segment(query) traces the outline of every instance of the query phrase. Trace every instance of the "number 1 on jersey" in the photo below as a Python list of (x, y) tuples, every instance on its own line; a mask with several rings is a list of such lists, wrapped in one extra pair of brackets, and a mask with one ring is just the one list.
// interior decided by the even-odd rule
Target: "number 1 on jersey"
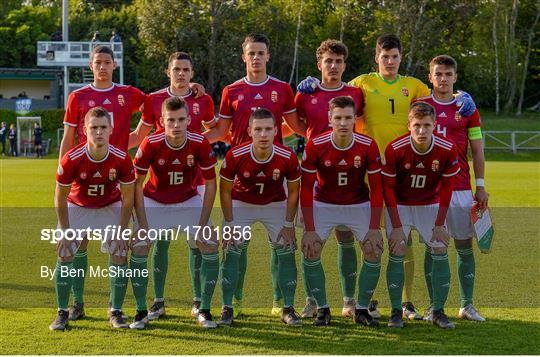
[(391, 110), (392, 114), (395, 114), (394, 101), (394, 100), (395, 99), (391, 98), (389, 100), (391, 103)]

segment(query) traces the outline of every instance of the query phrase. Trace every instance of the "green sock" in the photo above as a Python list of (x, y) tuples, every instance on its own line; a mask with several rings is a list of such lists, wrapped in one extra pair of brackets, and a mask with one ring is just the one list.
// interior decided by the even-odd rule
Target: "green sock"
[(414, 251), (412, 247), (412, 243), (413, 239), (411, 236), (407, 241), (407, 246), (403, 264), (404, 268), (404, 283), (402, 295), (402, 301), (412, 301), (412, 294), (414, 278), (414, 270), (415, 266), (414, 257)]
[(200, 251), (198, 248), (194, 248), (188, 247), (189, 251), (189, 269), (191, 278), (192, 290), (194, 299), (201, 299), (201, 274), (202, 256)]
[(278, 282), (279, 278), (278, 269), (278, 258), (276, 253), (274, 249), (270, 249), (271, 253), (270, 263), (270, 267), (272, 279), (273, 300), (276, 301), (280, 300), (283, 298)]
[(362, 307), (367, 308), (369, 304), (379, 280), (381, 268), (380, 262), (369, 262), (364, 259), (362, 268), (361, 269), (358, 281), (359, 288), (358, 295), (357, 303)]
[(77, 272), (81, 271), (81, 268), (84, 272), (84, 275), (78, 273), (73, 279), (72, 290), (75, 303), (84, 303), (84, 297), (83, 299), (84, 291), (85, 277), (87, 272), (88, 266), (88, 255), (87, 250), (83, 250), (79, 249), (76, 253), (74, 257), (73, 264), (73, 269), (76, 269)]
[(133, 291), (134, 296), (136, 301), (136, 311), (143, 311), (147, 310), (147, 301), (146, 303), (147, 293), (148, 278), (147, 269), (147, 261), (148, 259), (146, 255), (142, 256), (135, 255), (131, 255), (130, 262), (130, 268), (132, 272), (131, 283)]
[(294, 250), (282, 248), (277, 248), (276, 253), (278, 256), (278, 263), (279, 285), (283, 295), (284, 299), (284, 305), (285, 307), (294, 305), (294, 299), (297, 282), (297, 269), (295, 259), (295, 254)]
[(425, 251), (424, 262), (424, 275), (430, 301), (430, 304), (433, 304), (433, 297), (432, 276), (432, 267), (433, 261), (431, 255), (431, 254), (428, 248), (427, 247)]
[(433, 298), (433, 309), (438, 310), (443, 309), (447, 299), (450, 286), (450, 270), (448, 258), (448, 254), (432, 254), (433, 263), (432, 274)]
[(233, 297), (237, 300), (243, 300), (243, 293), (244, 281), (247, 268), (248, 260), (248, 253), (249, 241), (245, 241), (241, 247), (241, 254), (239, 262), (239, 270), (237, 284), (236, 289)]
[(310, 260), (304, 257), (303, 257), (302, 261), (303, 267), (304, 279), (307, 283), (306, 284), (310, 289), (311, 296), (315, 298), (318, 307), (327, 307), (327, 301), (325, 285), (325, 275), (323, 267), (320, 259), (316, 260)]
[(217, 281), (219, 273), (219, 253), (211, 253), (209, 254), (202, 254), (202, 260), (200, 276), (202, 284), (201, 285), (202, 294), (201, 305), (200, 309), (205, 310), (210, 310), (211, 306), (211, 302)]
[(111, 273), (114, 269), (114, 273), (109, 276), (109, 281), (111, 294), (110, 294), (112, 305), (113, 310), (121, 310), (125, 297), (127, 291), (127, 287), (128, 279), (125, 271), (129, 268), (127, 264), (114, 264), (110, 260), (109, 267)]
[(392, 309), (402, 309), (402, 292), (404, 281), (404, 267), (403, 263), (404, 257), (402, 256), (397, 256), (390, 254), (389, 257), (388, 265), (386, 274), (388, 290), (390, 298), (391, 304)]
[(356, 254), (355, 241), (349, 242), (338, 242), (338, 266), (340, 277), (342, 293), (343, 297), (353, 298), (356, 289), (357, 267), (358, 263)]
[(164, 291), (166, 278), (168, 267), (168, 252), (170, 241), (163, 239), (159, 239), (154, 243), (153, 256), (153, 271), (154, 297), (156, 299), (164, 299)]
[(475, 260), (474, 253), (472, 248), (457, 248), (458, 256), (458, 260), (457, 262), (461, 302), (461, 308), (465, 307), (468, 305), (473, 303), (473, 295), (475, 276)]
[(61, 269), (73, 269), (73, 262), (63, 262), (57, 261), (55, 269), (55, 287), (57, 300), (57, 304), (59, 309), (67, 310), (68, 308), (70, 293), (72, 287), (73, 279), (65, 271), (62, 275)]
[(232, 306), (232, 302), (234, 293), (235, 293), (238, 280), (239, 272), (239, 265), (240, 259), (242, 252), (241, 248), (234, 247), (230, 247), (224, 251), (223, 259), (221, 265), (221, 278), (222, 300), (222, 305), (227, 306)]
[[(306, 278), (306, 275), (304, 265), (305, 258), (303, 254), (301, 254), (301, 262), (302, 270), (303, 286), (306, 297), (309, 298), (314, 299), (313, 295), (309, 286), (308, 281)], [(272, 249), (272, 254), (275, 254), (277, 258), (277, 255), (274, 249)]]

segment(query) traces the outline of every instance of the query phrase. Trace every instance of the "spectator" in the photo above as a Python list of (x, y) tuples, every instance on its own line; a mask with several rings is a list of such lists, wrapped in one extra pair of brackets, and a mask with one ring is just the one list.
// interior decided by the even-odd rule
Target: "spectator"
[(17, 131), (14, 124), (11, 124), (10, 127), (9, 134), (8, 139), (9, 137), (10, 147), (10, 152), (11, 156), (18, 156), (17, 151)]
[(110, 42), (122, 42), (121, 37), (114, 31), (112, 31), (112, 35), (110, 39)]
[(1, 124), (0, 131), (0, 141), (2, 148), (2, 156), (5, 156), (5, 148), (6, 144), (7, 128), (6, 122), (2, 122)]
[(92, 42), (101, 42), (100, 33), (99, 31), (95, 31), (94, 35), (91, 41)]
[(43, 131), (39, 124), (40, 123), (34, 123), (34, 142), (36, 153), (37, 158), (41, 158), (43, 156), (42, 149), (42, 135)]
[(28, 98), (28, 97), (25, 91), (22, 91), (22, 92), (18, 94), (18, 98)]

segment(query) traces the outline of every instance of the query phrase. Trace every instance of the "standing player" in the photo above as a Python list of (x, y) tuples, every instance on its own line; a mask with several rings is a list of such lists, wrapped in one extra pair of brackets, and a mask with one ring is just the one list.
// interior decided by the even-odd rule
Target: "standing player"
[[(224, 246), (224, 259), (221, 267), (222, 285), (222, 300), (223, 306), (220, 324), (230, 326), (233, 321), (234, 310), (232, 304), (233, 296), (240, 278), (240, 261), (246, 235), (246, 228), (257, 222), (261, 222), (266, 228), (273, 253), (277, 258), (277, 283), (284, 302), (281, 318), (284, 323), (294, 326), (300, 325), (301, 321), (293, 307), (297, 275), (295, 259), (296, 240), (293, 220), (297, 210), (299, 191), (300, 173), (297, 156), (288, 148), (274, 141), (279, 129), (275, 118), (269, 110), (262, 108), (256, 110), (250, 115), (248, 133), (252, 139), (252, 143), (246, 143), (229, 151), (221, 166), (220, 197), (225, 221), (224, 226), (235, 230), (240, 229), (244, 235), (236, 242)], [(284, 189), (284, 180), (287, 180), (287, 195)]]
[[(357, 122), (357, 130), (375, 139), (382, 153), (390, 142), (400, 135), (407, 133), (408, 111), (412, 101), (421, 97), (428, 96), (430, 92), (427, 86), (421, 81), (413, 77), (399, 75), (399, 69), (402, 57), (402, 48), (400, 39), (394, 34), (385, 34), (377, 38), (375, 50), (375, 62), (377, 66), (377, 72), (360, 75), (349, 82), (350, 85), (360, 88), (364, 96), (364, 112), (362, 121)], [(412, 303), (412, 288), (414, 273), (414, 259), (411, 236), (408, 238), (407, 253), (405, 259), (405, 287), (403, 291), (403, 316), (410, 319), (422, 319)], [(463, 115), (471, 115), (475, 109), (474, 101), (466, 92), (458, 92), (457, 102), (461, 104), (459, 111)], [(313, 79), (307, 79), (300, 84), (298, 90), (303, 91), (313, 91)], [(380, 317), (380, 313), (376, 308), (376, 301), (370, 309), (374, 317)]]
[[(111, 144), (123, 151), (127, 152), (132, 113), (137, 112), (144, 101), (145, 94), (134, 87), (117, 84), (112, 81), (114, 71), (116, 64), (113, 51), (107, 46), (99, 45), (94, 47), (91, 53), (89, 66), (93, 73), (94, 79), (92, 83), (80, 89), (74, 91), (69, 95), (67, 107), (64, 119), (64, 134), (60, 147), (59, 159), (63, 157), (65, 153), (75, 146), (76, 136), (79, 144), (86, 143), (86, 136), (84, 130), (84, 119), (87, 112), (94, 107), (99, 106), (108, 111), (111, 119), (112, 132), (110, 138)], [(84, 276), (76, 276), (73, 281), (74, 304), (70, 309), (70, 320), (77, 320), (84, 315)], [(88, 267), (87, 247), (88, 241), (84, 240), (80, 246), (73, 263), (74, 268), (86, 271)]]
[[(458, 273), (460, 289), (461, 305), (458, 317), (476, 321), (486, 321), (473, 306), (473, 295), (475, 272), (475, 260), (472, 247), (472, 238), (474, 234), (474, 230), (470, 221), (470, 212), (474, 199), (482, 208), (487, 206), (488, 196), (484, 186), (484, 173), (485, 163), (481, 130), (480, 115), (477, 109), (472, 115), (467, 117), (459, 114), (459, 108), (453, 95), (453, 87), (457, 79), (457, 63), (451, 56), (441, 55), (431, 59), (429, 79), (433, 86), (432, 96), (418, 99), (433, 105), (437, 114), (436, 127), (437, 133), (452, 140), (456, 145), (458, 152), (459, 165), (461, 169), (454, 182), (454, 189), (447, 218), (448, 230), (450, 234), (455, 240), (455, 245), (458, 255)], [(473, 197), (470, 180), (471, 180), (467, 154), (469, 143), (471, 148), (475, 175), (476, 191)], [(431, 284), (431, 263), (430, 254), (426, 251), (425, 275), (428, 288)], [(428, 309), (426, 316), (430, 320), (432, 309)]]
[(433, 323), (444, 329), (451, 329), (455, 326), (450, 322), (444, 312), (444, 308), (450, 285), (450, 271), (447, 252), (449, 237), (444, 224), (452, 193), (453, 180), (460, 170), (458, 162), (456, 146), (451, 142), (433, 133), (435, 126), (435, 109), (430, 105), (423, 102), (412, 103), (409, 113), (409, 127), (410, 133), (397, 138), (388, 145), (385, 154), (385, 162), (382, 172), (384, 176), (384, 193), (387, 210), (385, 219), (389, 248), (389, 259), (387, 271), (387, 283), (392, 307), (392, 311), (388, 327), (403, 328), (402, 293), (404, 278), (403, 258), (405, 253), (406, 238), (413, 227), (417, 230), (430, 251), (432, 262), (431, 276), (432, 280), (431, 293), (433, 300)]
[[(64, 231), (68, 229), (88, 229), (106, 231), (109, 226), (117, 226), (121, 230), (126, 229), (133, 209), (134, 185), (135, 180), (133, 165), (129, 154), (108, 143), (112, 130), (112, 119), (105, 108), (94, 107), (86, 113), (83, 129), (87, 141), (70, 150), (62, 159), (57, 170), (57, 182), (55, 194), (55, 205), (58, 218), (58, 228)], [(123, 240), (113, 241), (102, 239), (102, 251), (110, 254), (109, 264), (110, 296), (112, 307), (110, 322), (113, 328), (127, 328), (128, 326), (123, 317), (122, 306), (127, 288), (128, 273), (127, 257), (127, 242)], [(58, 259), (55, 270), (55, 281), (58, 310), (58, 316), (49, 327), (52, 330), (64, 330), (68, 323), (69, 314), (68, 309), (69, 297), (73, 281), (70, 273), (75, 272), (79, 275), (86, 274), (74, 268), (74, 258), (82, 241), (62, 239), (58, 243), (57, 249)], [(145, 274), (139, 270), (136, 274)]]
[[(169, 86), (151, 94), (147, 95), (141, 119), (135, 131), (130, 134), (130, 148), (139, 145), (142, 140), (150, 132), (153, 127), (158, 130), (163, 128), (161, 121), (162, 111), (162, 105), (165, 100), (172, 97), (181, 97), (186, 101), (190, 119), (188, 129), (191, 133), (200, 134), (203, 126), (209, 128), (215, 125), (214, 116), (214, 103), (211, 97), (206, 94), (197, 97), (190, 87), (190, 80), (194, 77), (193, 60), (189, 54), (182, 52), (175, 52), (169, 56), (168, 65), (166, 72), (170, 80)], [(150, 320), (158, 319), (164, 311), (164, 290), (168, 267), (168, 253), (170, 241), (165, 239), (156, 241), (153, 252), (153, 267), (154, 301), (148, 316)], [(189, 247), (189, 265), (193, 292), (192, 315), (196, 318), (201, 302), (201, 282), (200, 278), (202, 259), (201, 251), (196, 247)], [(200, 195), (203, 196), (205, 184), (202, 174), (199, 172), (196, 177), (195, 182)]]
[(36, 157), (38, 158), (42, 157), (42, 135), (43, 131), (38, 122), (34, 123), (34, 142), (36, 153)]
[[(215, 284), (218, 278), (219, 267), (217, 242), (206, 242), (201, 238), (202, 234), (197, 234), (197, 224), (204, 231), (208, 226), (217, 188), (214, 168), (217, 163), (209, 143), (202, 135), (189, 131), (190, 118), (187, 102), (180, 97), (173, 96), (164, 100), (162, 105), (161, 126), (165, 128), (144, 139), (138, 151), (134, 162), (137, 173), (137, 181), (135, 194), (138, 223), (142, 229), (163, 229), (169, 228), (188, 229), (190, 249), (200, 249), (202, 260), (200, 267), (200, 277), (198, 289), (201, 293), (200, 309), (197, 313), (198, 323), (205, 328), (213, 328), (218, 326), (212, 321), (210, 306)], [(154, 306), (151, 312), (158, 317), (165, 313), (163, 298), (156, 295)], [(205, 189), (202, 198), (197, 189), (197, 176), (200, 170), (205, 180)], [(151, 178), (142, 190), (148, 170)], [(140, 304), (146, 303), (142, 296)], [(144, 254), (146, 259), (147, 250)]]
[[(296, 93), (295, 101), (298, 115), (306, 124), (306, 132), (308, 140), (326, 131), (330, 130), (328, 116), (328, 103), (334, 98), (340, 96), (349, 96), (353, 98), (356, 110), (355, 117), (362, 117), (363, 97), (360, 89), (348, 85), (342, 82), (342, 75), (346, 68), (346, 61), (348, 54), (348, 49), (342, 42), (328, 39), (322, 42), (316, 52), (317, 66), (321, 74), (322, 81), (318, 84), (318, 90), (311, 94)], [(342, 312), (344, 316), (352, 316), (355, 311), (355, 302), (353, 297), (355, 292), (357, 271), (357, 259), (353, 233), (349, 230), (341, 227), (335, 230), (338, 243), (338, 264), (344, 301)], [(317, 305), (315, 299), (311, 296), (310, 289), (304, 284), (306, 296), (306, 305), (301, 313), (301, 317), (315, 316), (317, 312)]]
[[(274, 138), (275, 143), (282, 143), (281, 123), (283, 118), (290, 128), (301, 135), (305, 135), (305, 125), (297, 117), (292, 89), (288, 84), (268, 75), (266, 67), (270, 58), (269, 47), (269, 41), (266, 36), (258, 34), (251, 34), (246, 37), (242, 45), (243, 51), (242, 58), (246, 67), (246, 76), (223, 89), (219, 113), (220, 118), (216, 126), (205, 133), (205, 135), (211, 143), (226, 138), (231, 130), (231, 149), (243, 143), (251, 141), (247, 130), (252, 112), (258, 108), (265, 108), (271, 111), (277, 122), (277, 133)], [(237, 291), (235, 295), (235, 313), (239, 315), (243, 294), (243, 286), (244, 278), (247, 267), (247, 249), (248, 241), (243, 248), (240, 266), (240, 275)], [(277, 259), (272, 250), (271, 266), (274, 294), (274, 307), (271, 313), (276, 314), (281, 313), (280, 302), (282, 298), (277, 285)]]
[[(327, 303), (324, 272), (320, 259), (323, 247), (332, 229), (336, 227), (343, 227), (353, 232), (363, 252), (364, 261), (359, 279), (358, 303), (355, 307), (354, 316), (356, 322), (369, 326), (378, 326), (378, 321), (373, 319), (368, 311), (368, 306), (380, 274), (380, 259), (382, 254), (383, 242), (379, 227), (383, 203), (382, 186), (380, 171), (381, 162), (378, 148), (374, 140), (364, 135), (353, 133), (357, 113), (354, 100), (349, 95), (332, 98), (329, 104), (329, 117), (332, 130), (317, 136), (308, 142), (302, 163), (301, 205), (303, 213), (305, 227), (302, 242), (304, 278), (318, 306), (317, 314), (314, 324), (320, 326), (330, 324), (330, 310)], [(368, 173), (369, 188), (364, 181)], [(314, 191), (315, 180), (318, 183)]]

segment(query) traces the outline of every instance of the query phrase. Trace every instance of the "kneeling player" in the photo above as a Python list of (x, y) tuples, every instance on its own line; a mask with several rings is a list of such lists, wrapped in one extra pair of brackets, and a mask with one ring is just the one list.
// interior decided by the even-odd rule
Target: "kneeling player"
[[(217, 188), (214, 168), (217, 163), (208, 141), (201, 135), (187, 131), (190, 119), (186, 102), (181, 97), (170, 97), (163, 102), (161, 118), (163, 129), (150, 136), (145, 138), (136, 155), (134, 164), (137, 172), (135, 200), (139, 228), (156, 230), (169, 228), (187, 231), (190, 248), (200, 249), (202, 256), (200, 288), (202, 292), (200, 309), (196, 319), (203, 328), (213, 328), (217, 327), (210, 314), (210, 306), (219, 270), (217, 241), (203, 238), (203, 230), (209, 239), (212, 228), (208, 226)], [(197, 193), (196, 178), (199, 168), (205, 180), (204, 198)], [(165, 314), (164, 299), (156, 299), (155, 304), (158, 308), (159, 316)], [(142, 254), (146, 257), (148, 253), (148, 245), (141, 242)], [(150, 171), (150, 179), (143, 189), (147, 171)], [(146, 298), (146, 288), (143, 296)]]
[[(257, 222), (261, 222), (267, 230), (271, 247), (277, 257), (278, 286), (284, 299), (284, 306), (281, 316), (282, 321), (289, 325), (300, 325), (301, 321), (293, 307), (297, 275), (295, 259), (296, 240), (293, 221), (297, 210), (299, 191), (300, 172), (297, 158), (293, 151), (283, 145), (273, 142), (277, 132), (275, 116), (268, 109), (257, 109), (250, 115), (248, 132), (254, 142), (241, 145), (229, 151), (221, 166), (220, 199), (226, 227), (235, 230), (240, 229), (241, 237), (236, 241), (231, 240), (224, 247), (224, 259), (221, 267), (222, 299), (223, 306), (220, 324), (230, 326), (233, 321), (233, 309), (232, 302), (239, 278), (239, 266), (243, 243), (247, 239), (246, 228)], [(286, 178), (288, 192), (286, 196), (283, 184)]]
[[(106, 234), (109, 228), (114, 227), (124, 230), (129, 222), (133, 205), (135, 179), (133, 166), (130, 156), (126, 153), (108, 143), (112, 130), (110, 113), (100, 107), (94, 107), (86, 113), (83, 130), (87, 137), (87, 142), (72, 149), (64, 155), (57, 170), (55, 198), (55, 205), (58, 218), (58, 225), (65, 233), (67, 229), (87, 229), (98, 230)], [(128, 243), (123, 240), (107, 240), (103, 239), (101, 250), (110, 254), (109, 264), (112, 310), (110, 316), (110, 322), (113, 328), (128, 328), (121, 310), (127, 287), (127, 253)], [(68, 322), (68, 303), (73, 281), (72, 273), (83, 274), (81, 269), (73, 269), (73, 259), (81, 243), (81, 240), (72, 241), (63, 239), (58, 242), (57, 250), (58, 258), (55, 271), (55, 282), (58, 307), (58, 316), (49, 327), (52, 330), (64, 330)]]
[(447, 250), (449, 237), (444, 224), (452, 193), (453, 178), (460, 170), (458, 163), (456, 147), (453, 143), (433, 133), (435, 126), (435, 109), (425, 102), (417, 102), (411, 105), (408, 116), (408, 126), (410, 133), (394, 140), (387, 147), (385, 153), (385, 163), (382, 170), (384, 185), (384, 194), (387, 210), (385, 217), (389, 248), (389, 259), (387, 271), (387, 283), (392, 307), (392, 311), (388, 327), (403, 327), (401, 301), (404, 278), (403, 258), (406, 250), (406, 238), (412, 228), (416, 229), (430, 250), (433, 262), (431, 271), (433, 304), (433, 323), (440, 327), (450, 329), (454, 327), (445, 314), (443, 309), (447, 298), (450, 285), (450, 274)]
[[(318, 309), (314, 324), (320, 326), (329, 324), (331, 318), (326, 296), (324, 271), (320, 259), (322, 249), (333, 228), (341, 227), (351, 230), (359, 242), (363, 253), (364, 261), (359, 278), (359, 292), (354, 317), (356, 322), (368, 326), (378, 326), (378, 321), (372, 318), (368, 311), (369, 302), (377, 285), (380, 273), (380, 259), (384, 248), (379, 226), (383, 203), (380, 154), (377, 145), (374, 140), (364, 135), (354, 133), (356, 113), (354, 100), (348, 96), (338, 96), (329, 101), (329, 114), (332, 131), (321, 134), (308, 142), (302, 163), (301, 204), (305, 227), (302, 243), (304, 276), (309, 292), (316, 300)], [(368, 173), (369, 189), (364, 181)], [(318, 183), (314, 192), (315, 180)]]

